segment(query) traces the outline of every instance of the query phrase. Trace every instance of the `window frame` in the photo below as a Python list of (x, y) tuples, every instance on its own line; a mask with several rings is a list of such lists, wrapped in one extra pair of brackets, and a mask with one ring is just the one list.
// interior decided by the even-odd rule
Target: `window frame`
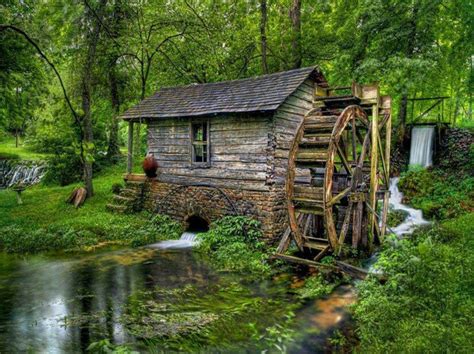
[[(191, 167), (203, 168), (210, 167), (211, 162), (210, 153), (210, 119), (192, 119), (189, 124), (190, 130), (190, 140), (189, 138), (190, 146), (190, 153), (191, 151), (190, 157)], [(194, 141), (194, 126), (201, 125), (206, 127), (206, 140), (200, 141)], [(207, 161), (195, 161), (195, 151), (194, 147), (197, 145), (206, 146), (206, 153)]]

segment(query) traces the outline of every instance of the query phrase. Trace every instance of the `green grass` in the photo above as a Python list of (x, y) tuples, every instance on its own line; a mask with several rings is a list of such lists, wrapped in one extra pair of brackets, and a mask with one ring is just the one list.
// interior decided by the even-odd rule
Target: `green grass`
[(0, 139), (0, 159), (11, 159), (34, 160), (45, 160), (48, 156), (45, 154), (37, 153), (30, 150), (26, 145), (22, 143), (20, 138), (20, 143), (18, 147), (15, 146), (15, 139), (10, 137)]
[(439, 352), (468, 353), (474, 346), (474, 238), (474, 214), (470, 213), (442, 223), (431, 228), (419, 230), (409, 238), (402, 240), (392, 239), (381, 253), (377, 264), (387, 276), (388, 281), (383, 285), (374, 277), (359, 284), (359, 300), (354, 309), (360, 340), (360, 352), (404, 352), (408, 353)]
[(462, 174), (457, 175), (437, 169), (432, 170), (420, 169), (414, 169), (403, 174), (400, 180), (399, 186), (404, 195), (405, 202), (410, 204), (414, 207), (423, 211), (423, 215), (428, 218), (440, 220), (454, 218), (466, 213), (474, 211), (474, 177)]
[(92, 249), (99, 245), (106, 245), (111, 243), (135, 246), (155, 242), (160, 239), (175, 238), (179, 236), (178, 226), (170, 220), (160, 216), (151, 221), (151, 215), (143, 213), (128, 215), (112, 213), (106, 210), (106, 204), (112, 200), (111, 186), (115, 183), (123, 183), (122, 176), (125, 169), (122, 163), (121, 165), (107, 168), (94, 178), (94, 196), (86, 201), (82, 207), (77, 209), (65, 202), (71, 192), (78, 184), (63, 187), (38, 185), (27, 189), (22, 193), (23, 205), (17, 205), (15, 193), (9, 190), (0, 191), (0, 250), (23, 253), (45, 251), (55, 249), (67, 250), (72, 249)]

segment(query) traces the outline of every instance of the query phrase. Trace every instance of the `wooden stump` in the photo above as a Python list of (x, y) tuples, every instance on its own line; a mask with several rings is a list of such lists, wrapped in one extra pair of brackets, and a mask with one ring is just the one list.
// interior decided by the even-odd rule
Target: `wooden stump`
[(81, 206), (85, 201), (87, 197), (87, 191), (84, 187), (81, 187), (74, 189), (68, 198), (66, 202), (70, 204), (72, 204), (77, 208)]

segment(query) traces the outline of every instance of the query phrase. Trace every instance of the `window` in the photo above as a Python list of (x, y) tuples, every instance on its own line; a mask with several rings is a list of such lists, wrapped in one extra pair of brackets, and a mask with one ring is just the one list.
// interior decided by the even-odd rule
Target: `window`
[(192, 162), (196, 164), (202, 164), (209, 165), (209, 121), (203, 121), (201, 122), (193, 122), (191, 125), (191, 136)]

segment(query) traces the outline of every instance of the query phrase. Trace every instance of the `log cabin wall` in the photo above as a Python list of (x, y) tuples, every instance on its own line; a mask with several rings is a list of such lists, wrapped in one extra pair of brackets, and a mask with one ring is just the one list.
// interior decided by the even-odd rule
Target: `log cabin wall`
[[(159, 165), (157, 178), (151, 179), (132, 174), (127, 175), (127, 184), (146, 196), (140, 204), (150, 211), (167, 214), (186, 225), (186, 219), (193, 214), (211, 222), (225, 215), (246, 215), (261, 221), (265, 237), (273, 239), (280, 237), (287, 227), (288, 219), (285, 187), (289, 150), (298, 127), (312, 107), (315, 82), (324, 83), (325, 79), (319, 71), (313, 68), (304, 68), (286, 72), (273, 74), (255, 78), (226, 82), (164, 89), (123, 114), (124, 119), (148, 119), (148, 151), (154, 155)], [(192, 163), (191, 122), (209, 119), (210, 163), (206, 166), (197, 166)], [(226, 113), (232, 110), (239, 113)]]
[(208, 118), (179, 118), (149, 121), (148, 126), (148, 151), (153, 153), (160, 167), (158, 180), (165, 182), (180, 184), (204, 184), (216, 187), (222, 187), (259, 191), (268, 191), (269, 189), (266, 184), (267, 174), (267, 154), (271, 153), (268, 149), (268, 143), (271, 130), (271, 115), (259, 114), (261, 115), (237, 115), (209, 117), (210, 137), (210, 166), (199, 166), (191, 162), (191, 129), (190, 122), (204, 120)]

